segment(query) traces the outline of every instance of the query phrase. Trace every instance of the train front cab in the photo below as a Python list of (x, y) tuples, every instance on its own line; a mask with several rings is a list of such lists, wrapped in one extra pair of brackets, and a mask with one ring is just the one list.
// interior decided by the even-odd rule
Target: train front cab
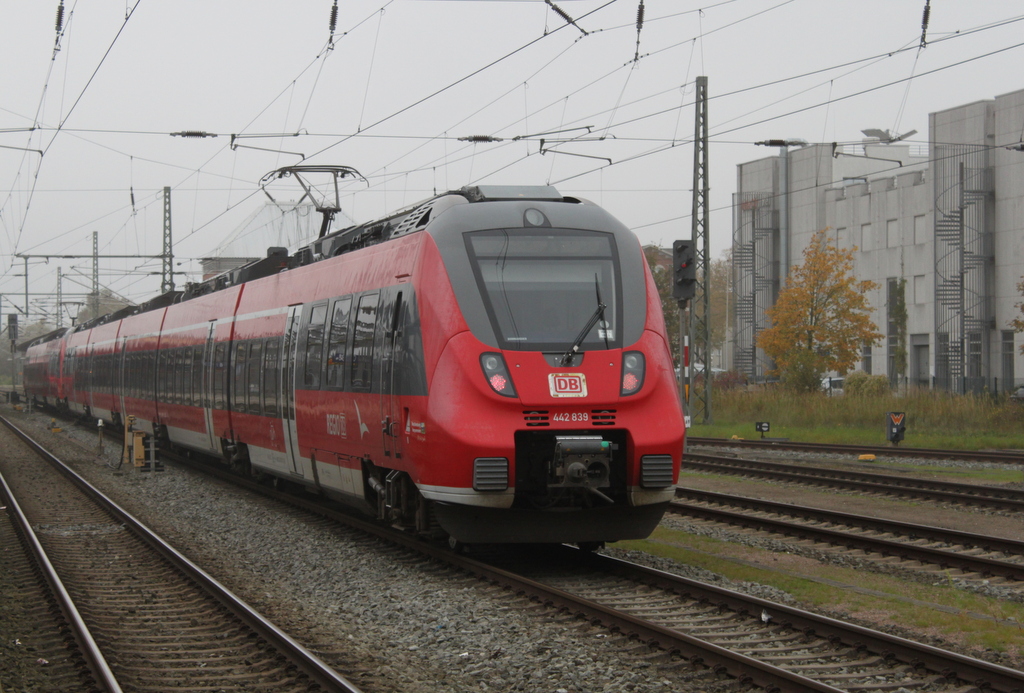
[(432, 444), (446, 458), (430, 466), (432, 478), (420, 481), (421, 493), (435, 502), (438, 521), (449, 534), (462, 542), (597, 542), (649, 536), (674, 493), (682, 450), (683, 424), (657, 293), (636, 237), (597, 206), (577, 202), (529, 200), (460, 205), (440, 216), (430, 230), (444, 263), (458, 311), (470, 329), (454, 335), (444, 347), (430, 381), (430, 427)]

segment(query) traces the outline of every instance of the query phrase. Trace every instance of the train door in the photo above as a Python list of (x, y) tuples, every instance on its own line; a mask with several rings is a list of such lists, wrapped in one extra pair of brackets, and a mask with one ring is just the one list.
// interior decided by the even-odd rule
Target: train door
[(403, 433), (403, 418), (401, 414), (397, 379), (400, 369), (396, 368), (396, 362), (401, 358), (400, 337), (404, 326), (403, 291), (398, 291), (389, 312), (384, 312), (381, 317), (383, 338), (381, 348), (381, 408), (383, 439), (385, 455), (400, 459), (402, 455), (401, 437)]
[(213, 394), (215, 373), (215, 339), (216, 321), (209, 321), (208, 332), (204, 347), (202, 362), (201, 397), (200, 401), (203, 409), (209, 449), (218, 450), (219, 439), (216, 435), (213, 417), (214, 405), (213, 407), (214, 398)]
[(282, 426), (285, 446), (286, 464), (293, 473), (302, 474), (299, 456), (296, 420), (295, 393), (296, 377), (296, 364), (299, 330), (302, 305), (290, 306), (286, 323), (283, 347), (281, 353), (281, 376)]

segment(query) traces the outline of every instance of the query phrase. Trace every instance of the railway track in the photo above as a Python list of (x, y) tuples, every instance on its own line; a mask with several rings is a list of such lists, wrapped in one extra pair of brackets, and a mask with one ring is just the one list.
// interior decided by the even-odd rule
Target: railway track
[(684, 516), (772, 533), (795, 539), (812, 541), (830, 548), (859, 550), (882, 559), (894, 557), (918, 570), (943, 571), (959, 571), (956, 577), (967, 580), (987, 580), (998, 578), (1002, 582), (1018, 583), (1024, 581), (1024, 542), (1020, 541), (924, 525), (860, 516), (846, 513), (713, 492), (679, 488), (675, 495), (686, 502), (673, 502), (669, 512)]
[(13, 501), (4, 480), (0, 475), (0, 504), (5, 512), (0, 512), (0, 545), (3, 549), (3, 568), (0, 572), (0, 661), (4, 662), (0, 676), (0, 687), (6, 686), (5, 690), (22, 690), (55, 691), (96, 689), (96, 679), (78, 648), (70, 625), (47, 582), (46, 576), (33, 559), (32, 548), (19, 530), (20, 508)]
[(181, 462), (394, 543), (572, 616), (583, 618), (681, 657), (713, 680), (726, 675), (771, 691), (922, 690), (935, 691), (965, 691), (974, 686), (1005, 692), (1024, 690), (1024, 673), (783, 605), (604, 556), (588, 554), (570, 547), (483, 550), (466, 555), (421, 541), (410, 535), (339, 512), (314, 500), (287, 495), (192, 460)]
[(785, 450), (831, 454), (833, 453), (854, 455), (873, 454), (878, 456), (992, 462), (1000, 462), (1010, 464), (1024, 464), (1024, 451), (996, 451), (992, 450), (972, 451), (886, 446), (806, 443), (772, 439), (761, 440), (755, 439), (745, 440), (698, 437), (687, 435), (687, 446), (721, 447), (771, 451)]
[(1012, 489), (989, 486), (929, 480), (885, 474), (858, 472), (789, 463), (780, 463), (726, 456), (712, 455), (688, 451), (684, 456), (682, 464), (683, 469), (836, 488), (893, 496), (918, 498), (999, 510), (1024, 511), (1024, 492)]
[[(23, 517), (19, 530), (27, 544), (35, 546), (61, 610), (73, 629), (78, 658), (86, 662), (92, 687), (83, 690), (119, 690), (330, 691), (356, 693), (358, 689), (224, 588), (219, 583), (120, 508), (1, 416), (0, 438), (8, 452), (0, 461), (6, 503)], [(20, 450), (15, 434), (49, 465)]]

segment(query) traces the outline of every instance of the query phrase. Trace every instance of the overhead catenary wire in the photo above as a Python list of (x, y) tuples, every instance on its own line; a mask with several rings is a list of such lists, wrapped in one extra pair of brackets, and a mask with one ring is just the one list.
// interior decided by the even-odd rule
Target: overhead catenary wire
[[(837, 98), (833, 98), (830, 93), (829, 98), (824, 102), (817, 103), (776, 116), (765, 118), (753, 123), (749, 123), (724, 130), (715, 135), (716, 139), (722, 134), (738, 131), (754, 125), (761, 124), (790, 115), (823, 106), (827, 107), (835, 102), (859, 96), (904, 82), (910, 78), (904, 78), (892, 81)], [(978, 56), (966, 59), (928, 71), (921, 76), (935, 73), (1008, 50), (1019, 47), (1024, 44), (1014, 44), (1014, 45)], [(676, 110), (676, 107), (651, 113), (628, 120), (615, 123), (613, 127), (620, 127), (627, 124), (635, 123)], [(630, 162), (651, 154), (669, 149), (672, 147), (663, 147), (618, 161), (616, 164)], [(756, 87), (748, 87), (725, 94), (715, 95), (712, 99), (723, 98), (735, 94), (745, 93)], [(826, 70), (816, 70), (796, 76), (783, 78), (772, 83), (783, 82), (818, 73)], [(872, 60), (885, 56), (885, 54), (858, 61), (853, 61), (835, 67), (842, 67), (867, 60)], [(583, 122), (584, 118), (592, 118), (596, 114), (589, 114), (578, 119), (573, 122)], [(563, 182), (587, 173), (587, 171), (568, 178), (558, 181)], [(683, 108), (691, 104), (682, 104), (678, 108)]]
[[(836, 99), (829, 98), (825, 104), (817, 104), (792, 111), (791, 112), (770, 118), (763, 119), (757, 123), (767, 122), (776, 118), (780, 118), (791, 114), (800, 112), (831, 103), (835, 101), (843, 100), (864, 94), (874, 90), (884, 88), (906, 80), (896, 80), (884, 84)], [(668, 148), (656, 148), (650, 151), (641, 153), (616, 162), (617, 165), (637, 160), (666, 150)], [(981, 58), (996, 53), (1001, 52), (997, 50), (981, 56), (978, 56), (935, 69), (926, 74), (936, 72), (963, 64), (972, 60)], [(650, 117), (662, 114), (666, 111), (660, 111), (616, 124), (617, 127), (630, 122), (638, 122)], [(600, 169), (593, 169), (562, 179), (556, 182), (563, 182), (586, 174), (595, 170), (601, 170)], [(750, 124), (726, 130), (725, 132), (730, 132), (740, 130), (750, 125)], [(805, 73), (799, 76), (804, 76), (817, 73), (824, 70), (817, 70)], [(756, 87), (744, 88), (731, 93), (739, 93), (744, 92)], [(1008, 50), (1019, 46), (1019, 43), (1014, 46), (1008, 47), (1001, 50)], [(781, 79), (777, 81), (785, 81), (797, 78), (795, 77)], [(497, 170), (502, 170), (509, 167), (506, 165)], [(1009, 21), (1019, 21), (1019, 18)], [(445, 163), (451, 163), (450, 158)], [(873, 56), (872, 59), (876, 58), (882, 56)], [(721, 95), (713, 98), (721, 98)], [(854, 63), (863, 61), (852, 61)]]
[[(388, 174), (383, 178), (386, 180), (391, 178), (395, 175), (409, 175), (403, 172), (396, 166), (389, 165), (387, 169)], [(365, 136), (369, 137), (373, 136), (388, 137), (388, 136), (395, 137), (397, 136), (393, 134), (389, 135), (385, 134), (369, 133), (359, 133), (359, 136)], [(613, 124), (617, 127), (624, 123), (632, 122), (627, 119), (623, 119), (622, 123), (616, 122)], [(676, 116), (680, 113), (684, 105), (680, 104), (677, 111)], [(679, 89), (679, 86), (674, 86), (673, 89)], [(343, 137), (349, 137), (352, 135), (343, 135)], [(648, 22), (654, 19), (648, 18)], [(482, 167), (478, 167), (478, 170), (482, 170)], [(414, 169), (405, 169), (408, 170), (416, 170)], [(203, 169), (195, 169), (198, 171)], [(668, 110), (671, 112), (672, 108)], [(434, 166), (430, 168), (433, 170)], [(778, 117), (784, 117), (783, 115)], [(322, 63), (321, 68), (322, 70)]]
[(25, 212), (18, 230), (13, 247), (17, 249), (26, 223), (40, 169), (45, 159), (46, 152), (50, 149), (58, 137), (63, 126), (71, 116), (88, 90), (97, 74), (109, 55), (112, 49), (122, 34), (128, 22), (142, 0), (137, 0), (117, 32), (68, 111), (63, 117), (50, 140), (45, 147), (35, 174), (25, 207)]
[[(371, 129), (391, 120), (404, 113), (424, 103), (482, 73), (534, 45), (565, 27), (560, 27), (542, 36), (538, 37), (529, 41), (525, 44), (499, 57), (421, 98), (379, 119), (361, 130)], [(309, 158), (313, 158), (329, 150), (342, 144), (352, 137), (350, 136), (312, 153)], [(594, 14), (613, 4), (616, 0), (609, 0), (585, 15), (584, 17)]]

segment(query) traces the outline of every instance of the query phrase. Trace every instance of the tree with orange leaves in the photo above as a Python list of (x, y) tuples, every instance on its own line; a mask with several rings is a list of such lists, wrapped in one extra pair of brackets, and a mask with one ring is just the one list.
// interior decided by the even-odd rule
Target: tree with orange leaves
[(758, 345), (775, 363), (775, 371), (787, 386), (800, 391), (813, 391), (819, 389), (822, 376), (829, 371), (844, 373), (851, 369), (859, 358), (863, 343), (876, 343), (883, 337), (868, 315), (870, 309), (865, 294), (878, 286), (872, 281), (857, 281), (853, 274), (853, 250), (841, 250), (827, 236), (825, 230), (816, 233), (805, 250), (803, 264), (792, 268), (789, 276), (774, 305), (766, 312), (772, 326), (758, 334)]

